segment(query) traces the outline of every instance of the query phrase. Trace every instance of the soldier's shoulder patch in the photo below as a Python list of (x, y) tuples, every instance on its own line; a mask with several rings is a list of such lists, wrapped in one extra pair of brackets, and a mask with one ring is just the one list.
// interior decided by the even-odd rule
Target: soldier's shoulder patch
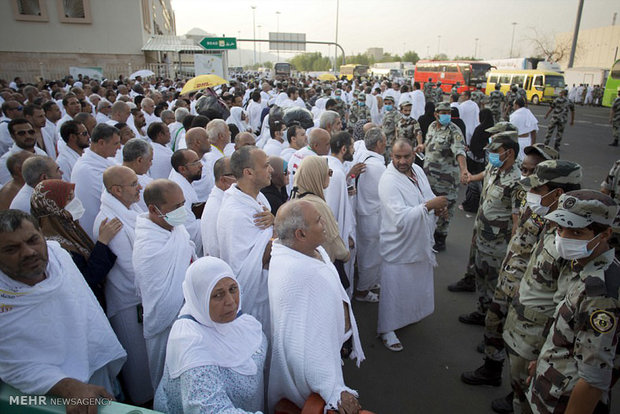
[(601, 310), (595, 310), (590, 316), (590, 323), (592, 327), (595, 331), (600, 333), (605, 334), (611, 331), (615, 328), (616, 322), (614, 315), (607, 311)]
[(519, 189), (517, 192), (516, 196), (517, 200), (522, 201), (526, 199), (526, 191), (522, 189)]

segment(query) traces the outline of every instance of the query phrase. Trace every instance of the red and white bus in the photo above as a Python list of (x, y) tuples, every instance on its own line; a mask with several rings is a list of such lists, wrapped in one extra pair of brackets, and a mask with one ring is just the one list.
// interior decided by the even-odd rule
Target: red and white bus
[(419, 82), (422, 88), (430, 77), (433, 83), (441, 81), (441, 87), (444, 92), (449, 93), (454, 85), (459, 82), (458, 92), (460, 93), (466, 90), (474, 90), (477, 84), (482, 84), (483, 93), (486, 87), (487, 72), (492, 68), (489, 63), (477, 61), (440, 61), (422, 60), (417, 62), (414, 75), (414, 81)]

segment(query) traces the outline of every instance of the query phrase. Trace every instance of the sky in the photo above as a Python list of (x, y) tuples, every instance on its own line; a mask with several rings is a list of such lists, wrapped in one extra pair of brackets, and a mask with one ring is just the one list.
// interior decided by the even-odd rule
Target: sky
[[(321, 41), (336, 41), (336, 9), (339, 4), (337, 40), (347, 55), (363, 53), (370, 47), (381, 47), (386, 52), (399, 54), (412, 49), (423, 58), (440, 52), (452, 57), (456, 55), (493, 59), (509, 57), (514, 27), (513, 57), (534, 56), (534, 48), (530, 39), (537, 36), (553, 39), (555, 34), (574, 30), (579, 0), (305, 0), (171, 0), (176, 19), (177, 34), (181, 35), (195, 27), (214, 34), (242, 38), (253, 38), (253, 11), (251, 7), (255, 5), (256, 38), (268, 38), (268, 32), (285, 32), (306, 33), (306, 40)], [(611, 25), (614, 12), (620, 13), (620, 0), (585, 0), (580, 30)], [(308, 45), (308, 50), (333, 55), (333, 47)], [(252, 50), (252, 43), (240, 42), (239, 47)], [(281, 53), (282, 60), (294, 56), (289, 53)], [(267, 52), (267, 44), (262, 44), (262, 51)], [(620, 15), (616, 21), (620, 25)]]

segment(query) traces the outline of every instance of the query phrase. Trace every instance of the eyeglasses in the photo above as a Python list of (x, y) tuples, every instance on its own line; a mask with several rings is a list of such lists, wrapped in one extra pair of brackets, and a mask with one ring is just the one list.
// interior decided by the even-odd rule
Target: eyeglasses
[(139, 184), (139, 182), (137, 181), (135, 181), (129, 184), (112, 184), (112, 186), (129, 187), (134, 187), (134, 188), (138, 186)]
[(14, 133), (18, 136), (22, 137), (27, 135), (33, 135), (35, 134), (35, 130), (33, 129), (29, 129), (31, 130), (23, 130), (17, 131)]

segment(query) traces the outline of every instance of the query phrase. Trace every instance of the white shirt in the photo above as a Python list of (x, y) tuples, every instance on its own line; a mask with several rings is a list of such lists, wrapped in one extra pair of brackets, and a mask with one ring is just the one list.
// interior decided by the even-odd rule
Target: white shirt
[(270, 138), (265, 145), (263, 149), (268, 156), (274, 156), (279, 157), (284, 147), (284, 146), (283, 142), (281, 142), (273, 138)]
[(62, 176), (62, 180), (69, 182), (71, 179), (72, 170), (80, 156), (78, 153), (66, 145), (63, 145), (59, 150), (59, 154), (56, 162), (60, 168), (63, 173)]

